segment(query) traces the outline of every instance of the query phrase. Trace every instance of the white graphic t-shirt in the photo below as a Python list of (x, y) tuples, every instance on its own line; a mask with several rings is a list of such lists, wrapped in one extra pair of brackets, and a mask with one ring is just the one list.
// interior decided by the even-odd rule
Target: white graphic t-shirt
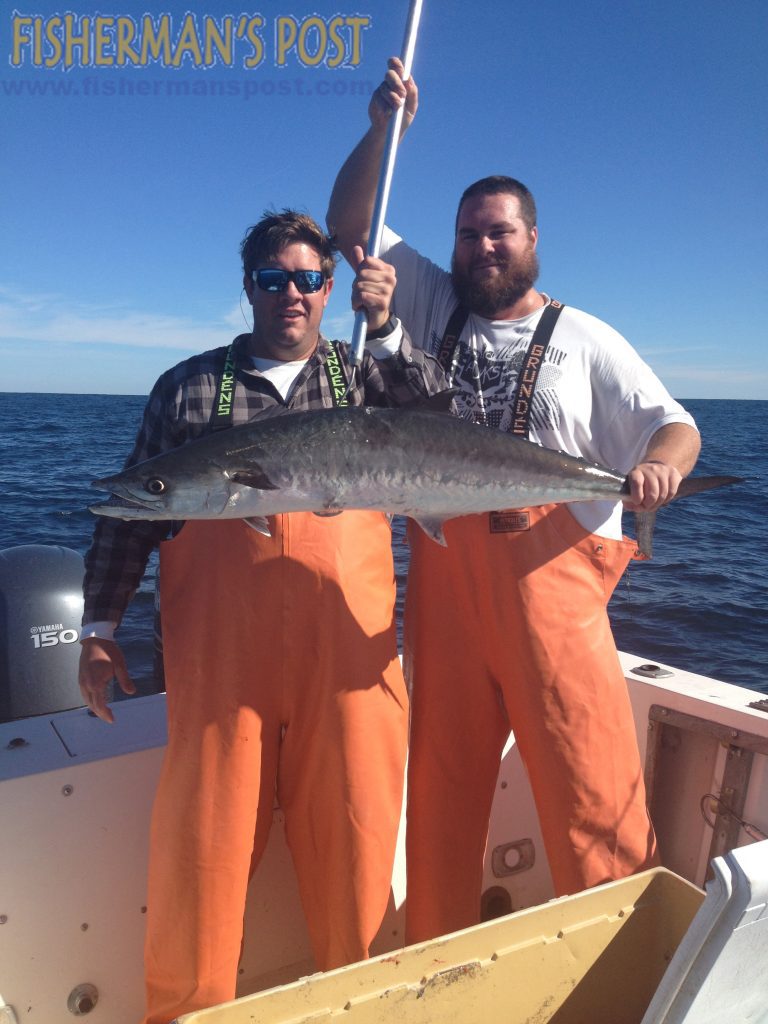
[[(667, 423), (680, 422), (696, 426), (691, 416), (673, 399), (656, 375), (619, 333), (595, 317), (566, 305), (558, 320), (539, 373), (530, 422), (530, 441), (584, 458), (625, 474), (642, 459), (651, 436)], [(512, 429), (512, 402), (527, 349), (544, 307), (525, 317), (511, 321), (489, 320), (471, 313), (460, 335), (451, 374), (460, 414), (500, 430)], [(380, 255), (395, 266), (397, 277), (393, 308), (415, 343), (436, 355), (457, 300), (449, 274), (411, 248), (390, 230), (385, 228)], [(570, 510), (585, 529), (600, 536), (621, 538), (621, 503), (600, 501), (571, 503)]]

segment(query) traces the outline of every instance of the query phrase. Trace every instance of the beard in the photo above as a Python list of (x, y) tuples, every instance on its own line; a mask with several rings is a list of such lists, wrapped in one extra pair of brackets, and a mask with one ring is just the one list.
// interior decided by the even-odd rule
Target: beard
[(455, 253), (452, 257), (451, 272), (453, 287), (461, 303), (469, 310), (487, 319), (494, 319), (500, 313), (512, 306), (532, 288), (539, 275), (539, 260), (532, 244), (515, 262), (506, 262), (500, 265), (499, 272), (495, 277), (478, 281), (473, 278), (471, 269), (467, 271), (457, 265)]

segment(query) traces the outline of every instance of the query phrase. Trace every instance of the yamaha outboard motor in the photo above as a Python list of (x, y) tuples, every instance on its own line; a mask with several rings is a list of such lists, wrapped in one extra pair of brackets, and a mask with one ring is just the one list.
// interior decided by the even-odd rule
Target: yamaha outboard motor
[(78, 685), (79, 637), (83, 607), (82, 586), (84, 562), (80, 553), (66, 547), (31, 544), (0, 550), (0, 722), (84, 706)]

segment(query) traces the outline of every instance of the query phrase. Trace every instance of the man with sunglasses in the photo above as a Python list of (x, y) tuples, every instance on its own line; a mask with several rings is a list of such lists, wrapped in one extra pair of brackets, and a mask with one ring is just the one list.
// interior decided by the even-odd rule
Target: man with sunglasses
[[(147, 989), (146, 1024), (165, 1024), (182, 1014), (234, 998), (248, 880), (266, 846), (277, 791), (317, 966), (325, 970), (365, 958), (387, 906), (402, 797), (408, 709), (395, 635), (393, 570), (389, 521), (379, 512), (345, 512), (329, 518), (303, 512), (269, 518), (270, 537), (237, 520), (188, 522), (169, 540), (167, 523), (98, 519), (86, 567), (81, 689), (98, 717), (112, 721), (105, 690), (114, 674), (126, 694), (135, 691), (112, 633), (141, 578), (151, 548), (160, 546), (160, 585), (169, 736), (152, 822), (145, 964)], [(190, 358), (162, 375), (151, 393), (129, 465), (218, 429), (262, 415), (332, 407), (337, 404), (396, 405), (443, 389), (444, 379), (433, 359), (413, 349), (389, 310), (396, 275), (383, 261), (359, 258), (352, 305), (368, 310), (368, 337), (362, 367), (352, 371), (347, 346), (325, 340), (319, 328), (333, 283), (335, 253), (331, 241), (307, 215), (288, 211), (268, 215), (247, 233), (241, 247), (245, 291), (253, 311), (253, 329), (225, 347)]]

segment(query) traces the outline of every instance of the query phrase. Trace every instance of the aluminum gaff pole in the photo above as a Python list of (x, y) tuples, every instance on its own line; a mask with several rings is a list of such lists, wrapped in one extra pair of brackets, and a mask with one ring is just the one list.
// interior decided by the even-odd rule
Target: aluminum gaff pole
[[(382, 161), (367, 247), (366, 255), (375, 257), (379, 254), (391, 184), (405, 105), (405, 103), (396, 109), (390, 119)], [(401, 59), (404, 69), (403, 76), (405, 80), (410, 77), (415, 46), (422, 6), (422, 0), (411, 0), (402, 50)], [(359, 309), (356, 313), (350, 348), (350, 358), (353, 366), (359, 366), (362, 361), (367, 325), (367, 315), (365, 309)]]

